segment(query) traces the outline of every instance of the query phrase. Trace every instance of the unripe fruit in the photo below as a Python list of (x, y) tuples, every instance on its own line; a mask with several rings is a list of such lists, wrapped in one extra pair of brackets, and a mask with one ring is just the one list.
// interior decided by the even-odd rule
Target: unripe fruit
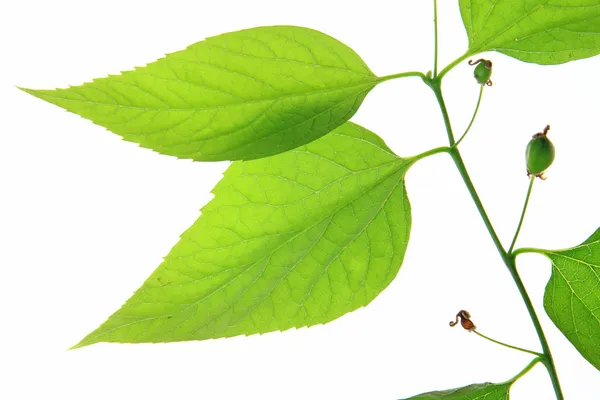
[(490, 79), (492, 72), (492, 62), (484, 59), (480, 59), (474, 62), (469, 61), (469, 65), (477, 65), (474, 71), (474, 76), (478, 83), (482, 85), (486, 84), (491, 87), (492, 83)]
[(526, 159), (528, 174), (537, 176), (541, 176), (546, 169), (553, 163), (555, 156), (555, 148), (551, 141), (548, 139), (547, 134), (550, 128), (548, 125), (541, 134), (539, 133), (533, 136), (533, 138), (529, 143), (526, 150)]

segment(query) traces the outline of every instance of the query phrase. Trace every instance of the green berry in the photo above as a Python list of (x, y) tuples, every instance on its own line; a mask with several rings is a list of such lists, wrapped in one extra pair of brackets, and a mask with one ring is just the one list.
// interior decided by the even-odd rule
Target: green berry
[(526, 150), (526, 158), (528, 173), (535, 175), (541, 175), (553, 162), (555, 158), (555, 148), (551, 141), (548, 139), (547, 134), (549, 129), (549, 125), (543, 133), (539, 133), (533, 136), (533, 138), (529, 143)]
[(470, 65), (477, 65), (474, 71), (474, 76), (478, 83), (482, 85), (487, 84), (491, 84), (490, 80), (492, 72), (492, 62), (484, 59), (480, 59), (475, 62), (469, 62)]

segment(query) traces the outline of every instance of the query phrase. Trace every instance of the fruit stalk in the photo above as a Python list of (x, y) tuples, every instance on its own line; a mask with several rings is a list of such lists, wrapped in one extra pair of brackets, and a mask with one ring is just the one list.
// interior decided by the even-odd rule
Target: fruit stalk
[(532, 192), (533, 184), (535, 180), (535, 176), (530, 176), (530, 181), (525, 201), (518, 226), (508, 251), (509, 254), (511, 254), (513, 250), (515, 245), (522, 226), (528, 205), (530, 197)]

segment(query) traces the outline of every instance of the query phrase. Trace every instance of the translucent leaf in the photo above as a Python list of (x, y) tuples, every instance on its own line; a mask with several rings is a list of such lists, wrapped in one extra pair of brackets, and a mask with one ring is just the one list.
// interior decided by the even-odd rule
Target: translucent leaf
[(233, 163), (213, 191), (215, 197), (202, 210), (202, 215), (182, 236), (165, 260), (126, 304), (76, 347), (102, 342), (169, 342), (246, 335), (325, 323), (368, 304), (391, 282), (398, 272), (406, 250), (411, 224), (410, 206), (404, 186), (405, 172), (416, 159), (403, 159), (395, 155), (377, 135), (354, 124), (346, 123), (328, 135), (303, 147), (260, 160)]
[(494, 50), (523, 61), (541, 64), (558, 64), (570, 61), (594, 56), (600, 53), (600, 0), (460, 0), (461, 15), (469, 38), (469, 47), (468, 54), (472, 55), (482, 52)]
[(486, 383), (482, 384), (474, 384), (460, 388), (426, 393), (411, 397), (405, 400), (509, 400), (509, 390), (512, 382), (509, 383), (499, 384)]
[(552, 320), (579, 352), (593, 365), (600, 370), (600, 228), (588, 239), (580, 245), (569, 249), (557, 251), (543, 250), (535, 250), (550, 258), (552, 262), (552, 275), (546, 287), (544, 299), (544, 308)]
[(212, 37), (143, 67), (114, 76), (98, 79), (84, 85), (54, 90), (24, 90), (33, 95), (93, 121), (128, 140), (167, 155), (204, 161), (254, 159), (279, 153), (313, 141), (345, 122), (355, 113), (366, 95), (381, 80), (374, 75), (355, 52), (340, 42), (322, 33), (310, 29), (290, 26), (273, 26), (255, 28)]

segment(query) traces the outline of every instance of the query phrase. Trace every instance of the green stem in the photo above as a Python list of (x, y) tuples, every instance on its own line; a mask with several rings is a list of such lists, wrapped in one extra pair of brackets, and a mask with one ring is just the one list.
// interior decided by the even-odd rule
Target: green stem
[(524, 369), (515, 376), (509, 380), (503, 383), (507, 384), (511, 384), (511, 385), (526, 374), (536, 365), (541, 361), (543, 362), (542, 357), (538, 357), (534, 359), (524, 368)]
[(434, 63), (433, 78), (437, 77), (438, 71), (438, 31), (437, 10), (437, 0), (433, 0), (434, 12)]
[(545, 356), (541, 353), (511, 345), (498, 341), (480, 333), (480, 332), (474, 330), (473, 332), (479, 336), (487, 340), (505, 347), (523, 352), (538, 356), (539, 357)]
[[(486, 212), (468, 173), (465, 165), (458, 148), (452, 147), (450, 154), (471, 196), (490, 235), (499, 253), (510, 273), (518, 289), (527, 309), (538, 336), (544, 355), (543, 362), (550, 376), (553, 385), (557, 400), (564, 400), (553, 359), (548, 343), (543, 330), (532, 303), (516, 268), (514, 257), (506, 252), (499, 239)], [(442, 71), (436, 80), (425, 81), (433, 90), (438, 101), (445, 122), (447, 133), (449, 138), (450, 146), (454, 145), (454, 138), (447, 111), (441, 91), (441, 80), (442, 74), (450, 70), (449, 66)], [(459, 64), (455, 60), (454, 65)]]
[(455, 146), (455, 141), (448, 112), (445, 103), (442, 93), (441, 86), (441, 81), (438, 79), (433, 79), (429, 81), (425, 81), (433, 90), (441, 110), (448, 137), (449, 142), (451, 147)]
[(410, 72), (406, 72), (389, 75), (377, 78), (378, 82), (383, 82), (389, 80), (400, 78), (409, 77), (419, 77), (424, 80), (426, 79), (426, 75), (422, 73), (417, 71), (408, 71)]
[(519, 223), (508, 251), (511, 255), (515, 245), (522, 226), (528, 205), (530, 197), (532, 192), (533, 184), (535, 180), (535, 175), (530, 175), (530, 181), (527, 193), (522, 211)]
[(481, 86), (479, 94), (479, 96), (475, 110), (471, 120), (467, 128), (463, 134), (459, 139), (453, 147), (457, 147), (462, 141), (470, 130), (476, 118), (481, 103), (483, 92), (485, 85), (479, 85)]
[(538, 335), (539, 340), (543, 350), (544, 357), (542, 361), (546, 368), (550, 376), (557, 399), (558, 400), (564, 400), (564, 396), (561, 389), (552, 354), (550, 350), (549, 346), (542, 327), (534, 308), (516, 268), (514, 257), (509, 256), (509, 262), (506, 264), (522, 297)]
[(490, 235), (495, 245), (497, 250), (506, 264), (509, 258), (507, 253), (503, 247), (499, 238), (493, 227), (493, 226), (486, 212), (479, 196), (469, 175), (463, 160), (458, 149), (455, 146), (450, 153), (461, 176), (473, 200)]

